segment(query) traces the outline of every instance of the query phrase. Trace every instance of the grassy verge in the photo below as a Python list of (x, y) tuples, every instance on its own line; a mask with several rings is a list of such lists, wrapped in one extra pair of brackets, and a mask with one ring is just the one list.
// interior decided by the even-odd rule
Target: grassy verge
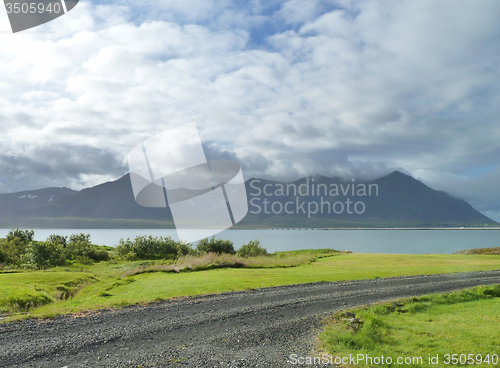
[(166, 265), (162, 264), (156, 264), (148, 266), (143, 265), (133, 270), (126, 271), (122, 276), (123, 277), (136, 275), (144, 273), (159, 272), (183, 272), (200, 271), (221, 268), (263, 268), (296, 267), (300, 265), (308, 264), (320, 258), (342, 254), (339, 251), (327, 249), (281, 252), (269, 255), (250, 257), (246, 258), (235, 255), (225, 254), (217, 254), (211, 253), (200, 256), (181, 256), (174, 262), (170, 262)]
[[(498, 326), (500, 322), (500, 285), (470, 289), (446, 294), (435, 294), (417, 298), (406, 299), (374, 306), (339, 312), (326, 321), (326, 328), (320, 336), (320, 348), (326, 355), (320, 354), (325, 358), (340, 362), (341, 358), (353, 356), (361, 358), (356, 366), (371, 367), (422, 367), (455, 366), (496, 367), (500, 362), (500, 336), (498, 332)], [(345, 360), (345, 364), (339, 364), (343, 367), (353, 367), (352, 361)], [(377, 364), (376, 357), (380, 358), (385, 356), (385, 362)], [(387, 358), (391, 358), (393, 364), (389, 364)]]
[[(330, 254), (325, 249), (278, 253), (270, 257), (279, 260), (273, 267), (239, 267), (213, 268), (198, 272), (134, 272), (159, 264), (153, 261), (139, 262), (103, 262), (90, 266), (78, 266), (25, 273), (0, 274), (0, 283), (5, 291), (13, 290), (22, 285), (30, 289), (45, 287), (49, 288), (45, 292), (51, 299), (43, 305), (35, 304), (29, 309), (31, 317), (47, 317), (93, 309), (111, 308), (172, 298), (176, 297), (236, 291), (292, 284), (326, 281), (350, 280), (412, 275), (492, 270), (500, 268), (500, 260), (499, 256), (437, 255), (363, 254), (347, 253), (336, 253)], [(82, 278), (84, 274), (87, 278), (79, 284), (83, 286), (67, 299), (59, 299), (52, 294), (63, 279), (70, 280), (73, 276)], [(287, 267), (279, 267), (283, 260), (304, 257), (302, 263)], [(3, 291), (0, 295), (0, 306), (5, 304), (2, 300)], [(27, 281), (22, 281), (23, 277), (28, 277)], [(56, 281), (49, 281), (53, 277)]]
[(65, 300), (76, 294), (82, 287), (96, 281), (96, 278), (86, 273), (80, 272), (42, 272), (12, 273), (0, 274), (0, 312), (7, 313), (25, 312), (40, 306), (52, 303), (59, 300)]
[(459, 251), (454, 254), (459, 254), (480, 255), (500, 255), (500, 247), (494, 247), (490, 248), (480, 248), (464, 250)]

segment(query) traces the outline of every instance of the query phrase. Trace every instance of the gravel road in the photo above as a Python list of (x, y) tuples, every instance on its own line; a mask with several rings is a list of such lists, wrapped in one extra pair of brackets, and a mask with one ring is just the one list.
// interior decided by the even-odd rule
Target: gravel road
[(396, 298), (414, 296), (437, 292), (446, 292), (479, 285), (500, 284), (500, 271), (464, 273), (341, 282), (305, 284), (172, 300), (147, 306), (136, 306), (118, 310), (94, 312), (86, 315), (71, 315), (43, 321), (28, 320), (0, 325), (0, 367), (145, 367), (294, 367), (288, 361), (290, 355), (307, 356), (313, 348), (315, 337), (321, 328), (321, 317), (338, 310)]

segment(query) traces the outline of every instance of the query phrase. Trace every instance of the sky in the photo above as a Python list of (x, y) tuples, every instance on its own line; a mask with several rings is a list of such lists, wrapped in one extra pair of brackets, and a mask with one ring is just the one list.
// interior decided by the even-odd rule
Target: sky
[(31, 30), (12, 34), (6, 12), (0, 5), (0, 194), (53, 186), (80, 189), (118, 178), (128, 172), (127, 155), (141, 141), (173, 127), (196, 122), (208, 159), (228, 158), (240, 162), (245, 178), (258, 177), (280, 180), (291, 180), (314, 174), (372, 179), (399, 169), (432, 187), (468, 201), (478, 210), (500, 222), (500, 2), (496, 0), (358, 0), (251, 0), (243, 1), (213, 0), (138, 0), (82, 1), (69, 14)]

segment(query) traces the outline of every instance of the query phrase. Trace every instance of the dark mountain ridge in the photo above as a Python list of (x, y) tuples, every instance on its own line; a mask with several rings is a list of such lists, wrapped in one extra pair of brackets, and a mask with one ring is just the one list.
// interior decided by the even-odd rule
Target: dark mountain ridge
[[(250, 214), (243, 221), (254, 215), (254, 222), (259, 218), (274, 223), (280, 217), (306, 217), (303, 212), (291, 214), (285, 212), (275, 213), (271, 210), (264, 214), (263, 202), (260, 197), (264, 197), (271, 203), (280, 202), (281, 206), (275, 206), (278, 210), (288, 202), (311, 203), (311, 209), (316, 210), (315, 202), (320, 207), (314, 215), (315, 219), (322, 219), (321, 223), (325, 224), (325, 219), (366, 223), (370, 220), (377, 223), (390, 222), (427, 224), (431, 226), (447, 226), (451, 224), (460, 224), (467, 225), (474, 224), (483, 226), (497, 223), (476, 210), (465, 201), (453, 197), (442, 191), (436, 191), (410, 176), (397, 171), (372, 181), (348, 181), (344, 179), (319, 176), (304, 178), (285, 184), (285, 195), (268, 195), (263, 194), (264, 186), (268, 185), (268, 193), (271, 184), (276, 188), (275, 182), (258, 179), (250, 179), (247, 183), (247, 192), (249, 196), (249, 208)], [(293, 186), (298, 188), (303, 184), (303, 194), (309, 180), (309, 187), (315, 186), (315, 191), (306, 196), (294, 195)], [(344, 205), (344, 211), (336, 214), (331, 206), (329, 211), (325, 201), (331, 205), (340, 202), (336, 207), (338, 213)], [(347, 206), (348, 199), (351, 203), (350, 210), (354, 213), (349, 213)], [(358, 213), (354, 209), (354, 205), (360, 202)], [(286, 186), (292, 186), (292, 190), (286, 190)], [(251, 195), (258, 193), (262, 191), (261, 196)], [(328, 191), (325, 196), (325, 185)], [(253, 202), (251, 198), (259, 198)]]
[[(463, 200), (455, 198), (442, 191), (436, 191), (408, 175), (395, 171), (390, 174), (372, 181), (347, 180), (317, 175), (299, 179), (288, 183), (263, 179), (251, 178), (245, 182), (249, 204), (249, 214), (235, 227), (399, 227), (428, 226), (432, 227), (451, 226), (490, 226), (496, 223), (476, 210)], [(138, 223), (145, 227), (173, 227), (173, 220), (169, 208), (150, 208), (139, 206), (134, 200), (129, 174), (119, 179), (76, 192), (66, 188), (49, 188), (33, 191), (5, 194), (0, 194), (0, 225), (25, 227), (35, 225), (46, 227), (67, 227), (65, 219), (73, 219), (72, 227), (81, 222), (93, 227), (128, 227)], [(118, 224), (110, 220), (120, 220)]]
[(15, 217), (27, 212), (30, 210), (46, 206), (57, 201), (63, 197), (68, 196), (77, 192), (68, 188), (54, 188), (47, 188), (36, 190), (12, 193), (0, 194), (0, 219), (7, 217)]

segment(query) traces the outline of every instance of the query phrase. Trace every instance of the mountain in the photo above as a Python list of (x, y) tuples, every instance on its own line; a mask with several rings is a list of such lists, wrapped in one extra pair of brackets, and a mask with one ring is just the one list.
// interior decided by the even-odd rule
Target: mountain
[[(282, 183), (258, 179), (250, 179), (247, 183), (247, 192), (249, 196), (249, 215), (238, 225), (254, 224), (295, 227), (416, 227), (481, 226), (497, 224), (476, 210), (465, 201), (451, 196), (444, 192), (434, 190), (408, 175), (395, 171), (388, 175), (372, 181), (349, 181), (339, 178), (330, 178), (322, 176), (314, 176), (300, 179), (290, 183)], [(298, 213), (289, 214), (284, 211), (277, 213), (286, 203)], [(271, 189), (278, 190), (278, 194), (265, 195), (263, 189), (267, 186), (267, 193), (271, 194)], [(268, 200), (268, 213), (264, 212), (263, 198)], [(304, 213), (298, 206), (305, 201)], [(308, 208), (311, 204), (311, 216), (309, 216)], [(279, 192), (283, 185), (284, 195)], [(349, 212), (347, 200), (351, 201)], [(274, 204), (276, 211), (269, 209)], [(303, 190), (298, 194), (298, 190), (301, 186)], [(318, 203), (318, 211), (314, 213), (316, 209)], [(305, 192), (309, 187), (309, 193)]]
[[(129, 173), (118, 180), (105, 183), (78, 191), (73, 191), (55, 201), (27, 209), (19, 209), (15, 207), (11, 207), (13, 215), (0, 218), (0, 227), (65, 228), (173, 228), (174, 226), (170, 210), (163, 208), (148, 208), (138, 205), (134, 198)], [(0, 194), (0, 203), (4, 195)]]
[[(434, 190), (408, 175), (397, 171), (373, 181), (349, 181), (317, 175), (304, 178), (288, 183), (253, 178), (246, 181), (249, 204), (249, 213), (236, 227), (244, 228), (261, 227), (407, 227), (490, 226), (496, 223), (473, 208), (465, 201), (452, 197), (444, 192)], [(134, 199), (129, 174), (119, 179), (76, 192), (66, 188), (50, 188), (33, 191), (0, 195), (0, 227), (21, 227), (120, 228), (133, 227), (170, 228), (174, 226), (172, 216), (168, 208), (148, 208), (139, 206)]]
[(73, 194), (77, 192), (65, 187), (63, 188), (48, 188), (37, 190), (4, 194), (0, 194), (0, 219), (8, 217), (16, 217), (33, 209), (43, 207), (56, 202), (63, 197)]
[(172, 220), (169, 209), (143, 207), (137, 204), (134, 198), (129, 173), (118, 180), (91, 187), (61, 198), (52, 204), (36, 208), (26, 213), (28, 216), (37, 217), (54, 217), (59, 218), (64, 217), (83, 218), (116, 219)]

